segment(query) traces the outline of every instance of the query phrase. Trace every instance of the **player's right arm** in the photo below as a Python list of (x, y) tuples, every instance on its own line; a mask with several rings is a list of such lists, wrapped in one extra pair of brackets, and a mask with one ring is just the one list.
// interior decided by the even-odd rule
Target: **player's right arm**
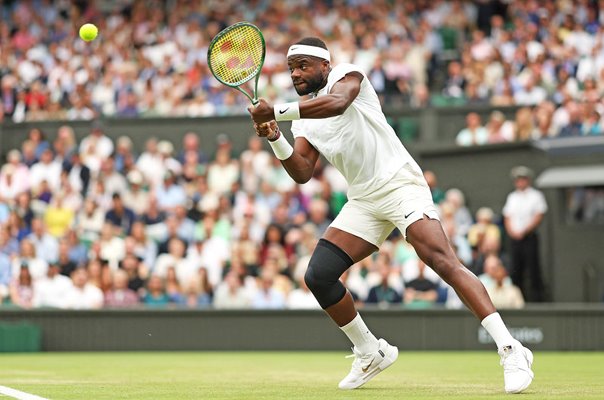
[[(280, 160), (283, 166), (292, 179), (296, 182), (301, 184), (309, 181), (313, 175), (315, 166), (320, 154), (304, 137), (299, 137), (295, 139), (293, 151), (288, 158)], [(277, 124), (274, 120), (268, 123), (258, 124), (253, 124), (258, 136), (265, 137), (270, 141), (274, 141), (278, 139), (281, 134)]]

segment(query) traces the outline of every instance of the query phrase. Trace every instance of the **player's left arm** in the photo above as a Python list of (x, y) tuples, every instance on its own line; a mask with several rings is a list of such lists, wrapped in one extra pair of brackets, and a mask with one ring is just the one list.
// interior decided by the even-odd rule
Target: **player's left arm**
[[(299, 102), (300, 118), (318, 119), (336, 116), (343, 114), (359, 94), (361, 83), (364, 78), (361, 73), (353, 71), (347, 74), (341, 79), (333, 85), (329, 94), (311, 99)], [(261, 123), (270, 121), (275, 119), (275, 113), (274, 106), (262, 98), (257, 105), (248, 109), (255, 123)]]
[(326, 118), (336, 116), (343, 114), (352, 103), (358, 95), (360, 91), (360, 86), (363, 79), (363, 75), (357, 72), (350, 72), (333, 85), (329, 94), (300, 102), (300, 117), (314, 119)]

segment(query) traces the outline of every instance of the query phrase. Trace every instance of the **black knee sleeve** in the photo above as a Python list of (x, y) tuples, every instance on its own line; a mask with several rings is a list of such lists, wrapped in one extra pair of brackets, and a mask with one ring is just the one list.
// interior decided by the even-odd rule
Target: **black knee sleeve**
[(344, 297), (346, 290), (339, 280), (340, 276), (354, 263), (348, 254), (332, 243), (324, 239), (320, 239), (315, 249), (311, 258), (304, 278), (306, 284), (317, 300), (323, 309), (335, 304)]

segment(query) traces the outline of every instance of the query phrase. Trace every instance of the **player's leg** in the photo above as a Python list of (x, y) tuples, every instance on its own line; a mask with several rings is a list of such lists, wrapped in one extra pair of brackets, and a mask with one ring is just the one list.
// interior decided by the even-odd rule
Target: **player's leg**
[[(398, 349), (394, 346), (389, 345), (384, 339), (377, 339), (368, 328), (355, 307), (352, 297), (338, 278), (354, 263), (363, 259), (376, 251), (377, 246), (359, 237), (332, 226), (326, 232), (324, 236), (319, 242), (311, 258), (305, 277), (305, 282), (321, 306), (352, 342), (355, 359), (351, 371), (339, 384), (340, 389), (354, 389), (361, 386), (394, 362), (398, 356)], [(342, 211), (334, 223), (339, 224), (342, 219), (356, 221), (364, 217), (350, 218), (354, 212), (349, 208)], [(380, 238), (384, 234), (380, 231)]]
[(528, 387), (532, 381), (533, 373), (530, 368), (533, 360), (532, 353), (512, 337), (500, 316), (493, 305), (484, 287), (477, 277), (461, 264), (457, 258), (445, 234), (439, 221), (425, 217), (414, 222), (406, 228), (407, 241), (412, 244), (420, 258), (437, 272), (439, 276), (455, 289), (461, 299), (480, 321), (495, 341), (499, 350), (504, 368), (505, 391), (512, 393), (519, 393)]
[(460, 263), (445, 234), (438, 220), (425, 217), (410, 225), (406, 231), (406, 237), (408, 242), (413, 245), (419, 257), (429, 266), (446, 282), (454, 288), (466, 306), (481, 320), (496, 311), (483, 285), (478, 278)]

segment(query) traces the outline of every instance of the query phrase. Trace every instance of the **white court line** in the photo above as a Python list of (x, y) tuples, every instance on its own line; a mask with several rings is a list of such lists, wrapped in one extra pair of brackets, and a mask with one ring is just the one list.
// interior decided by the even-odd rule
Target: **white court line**
[(0, 394), (4, 395), (20, 400), (48, 400), (48, 399), (35, 395), (24, 392), (4, 386), (0, 386)]

